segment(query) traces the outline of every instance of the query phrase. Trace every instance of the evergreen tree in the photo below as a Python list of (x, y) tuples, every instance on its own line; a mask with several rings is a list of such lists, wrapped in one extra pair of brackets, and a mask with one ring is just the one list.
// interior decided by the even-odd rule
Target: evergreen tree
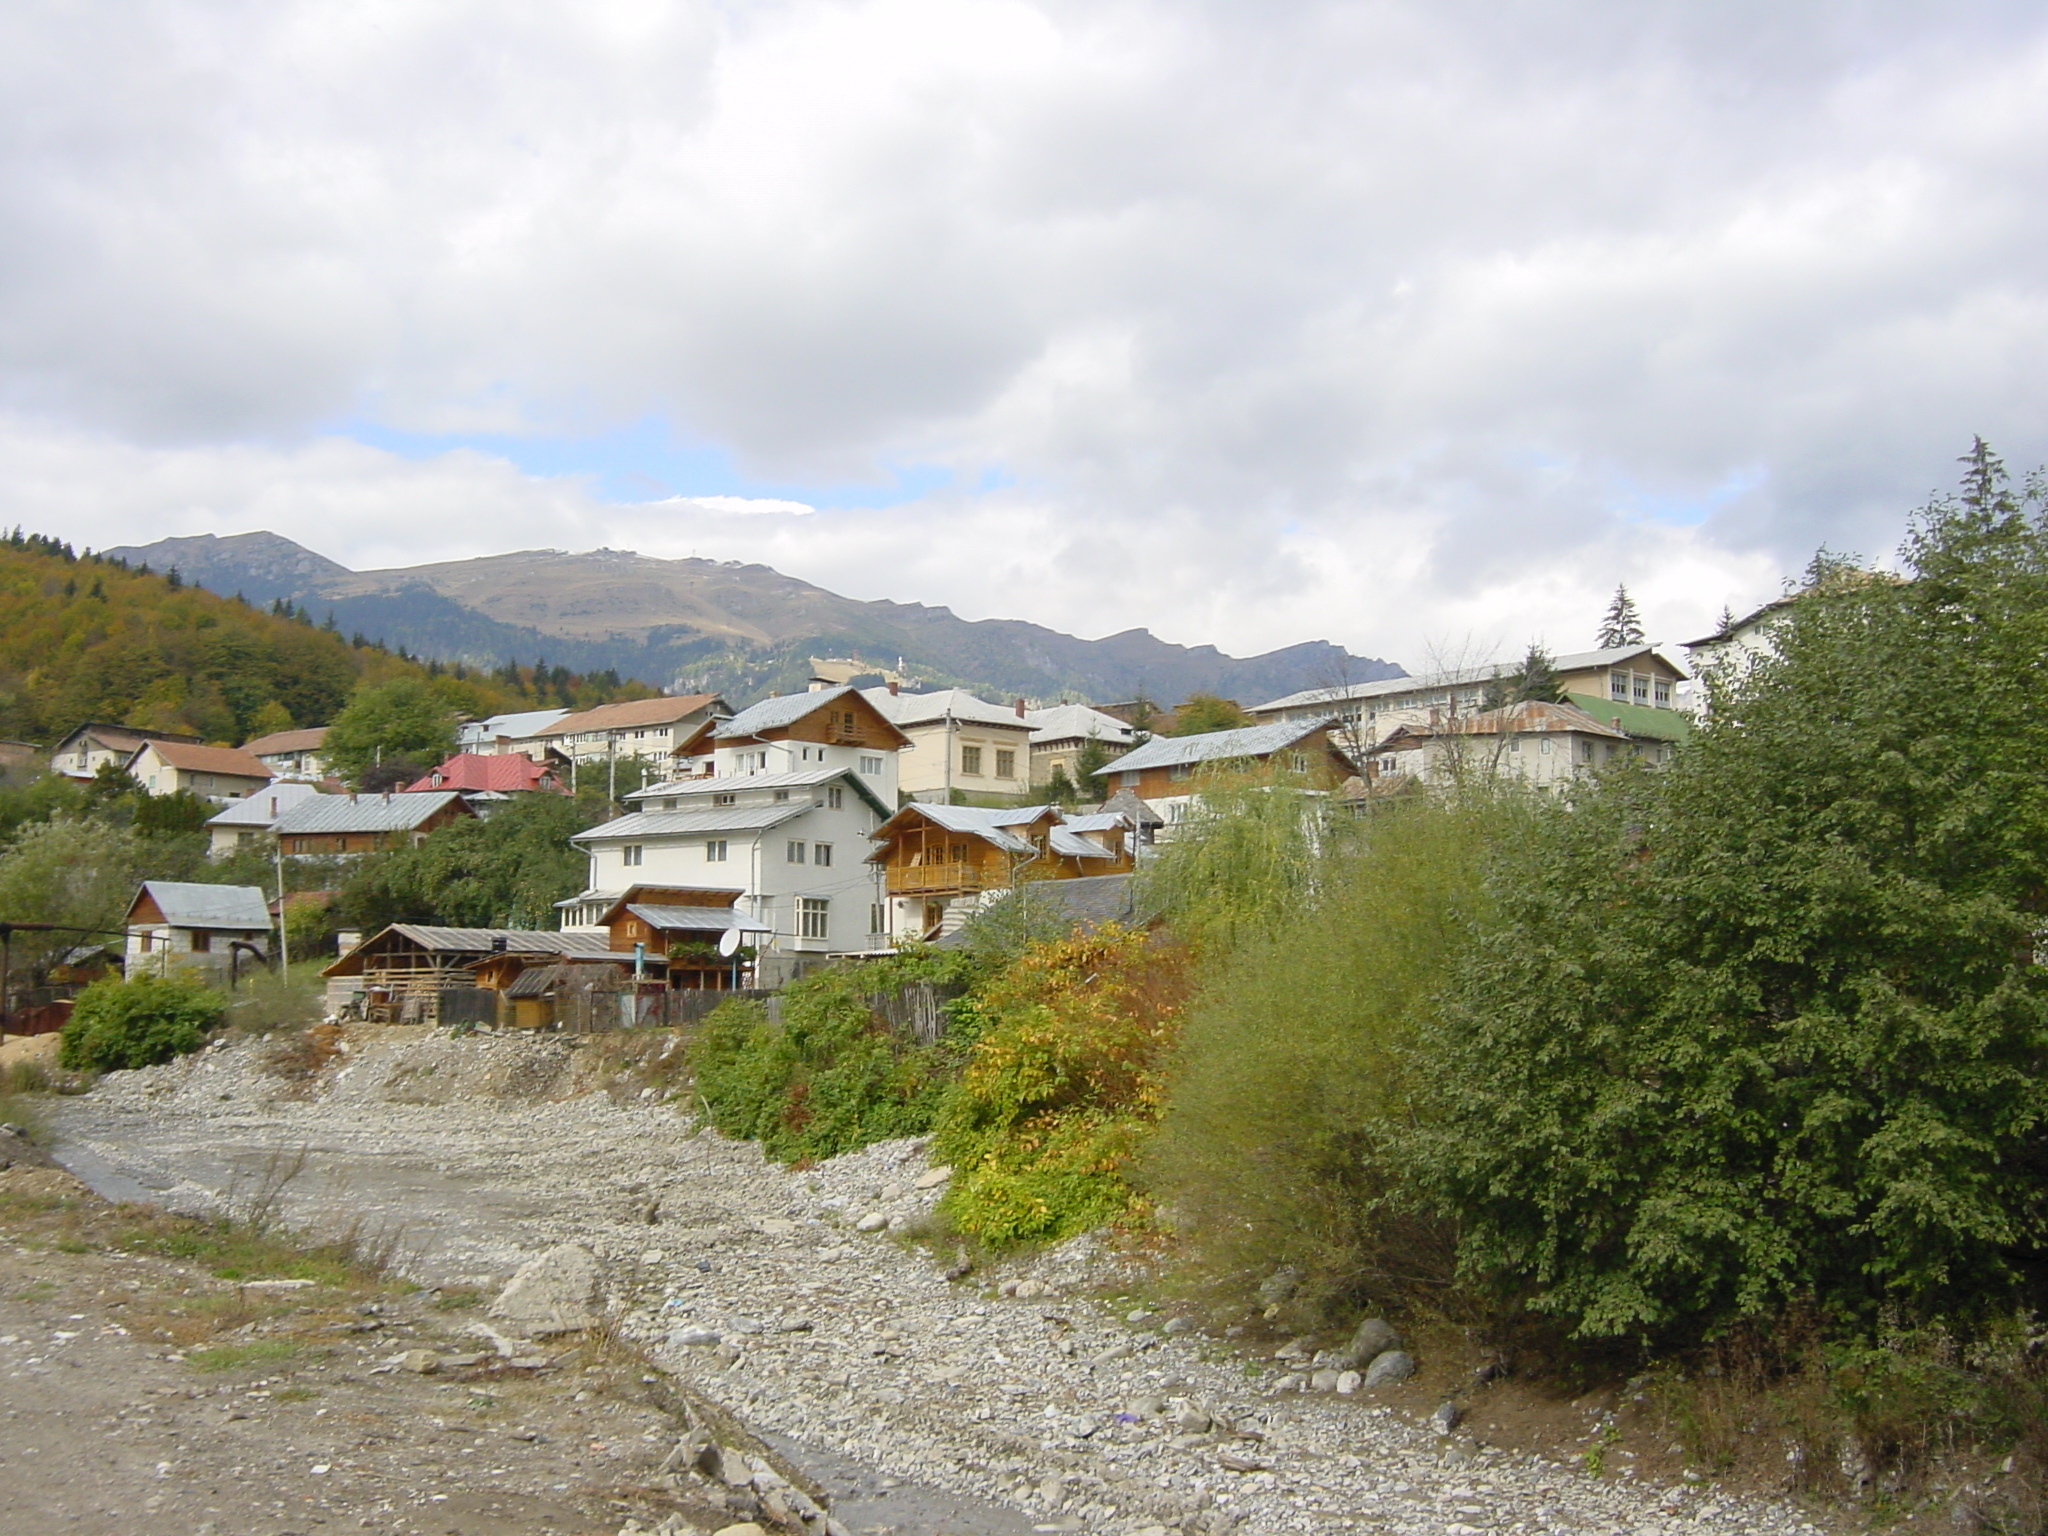
[(1619, 583), (1599, 631), (1598, 645), (1602, 650), (1644, 644), (1645, 634), (1637, 608), (1625, 585)]

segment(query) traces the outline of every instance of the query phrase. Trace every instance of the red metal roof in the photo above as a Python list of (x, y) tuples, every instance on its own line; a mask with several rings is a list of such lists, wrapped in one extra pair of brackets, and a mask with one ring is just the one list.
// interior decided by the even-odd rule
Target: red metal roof
[(540, 791), (567, 793), (550, 769), (519, 753), (495, 755), (462, 753), (448, 759), (428, 774), (407, 787), (408, 792), (447, 790), (467, 793), (488, 792), (510, 793)]

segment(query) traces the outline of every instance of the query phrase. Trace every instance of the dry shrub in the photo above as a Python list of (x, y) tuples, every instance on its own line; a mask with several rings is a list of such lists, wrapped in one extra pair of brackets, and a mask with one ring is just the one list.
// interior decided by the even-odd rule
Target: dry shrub
[(276, 1035), (264, 1053), (263, 1062), (266, 1069), (284, 1079), (303, 1083), (315, 1076), (341, 1054), (345, 1031), (339, 1023), (324, 1022)]

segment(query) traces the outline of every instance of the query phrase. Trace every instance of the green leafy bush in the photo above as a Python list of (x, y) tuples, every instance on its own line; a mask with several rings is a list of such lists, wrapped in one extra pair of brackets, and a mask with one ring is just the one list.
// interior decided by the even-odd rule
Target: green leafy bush
[(925, 1133), (931, 1126), (940, 1091), (957, 1064), (960, 1036), (952, 1030), (937, 1044), (921, 1044), (892, 1029), (875, 1008), (876, 995), (912, 983), (956, 984), (969, 973), (965, 957), (916, 950), (881, 962), (831, 968), (795, 982), (780, 995), (779, 1024), (760, 1001), (741, 999), (726, 1003), (706, 1018), (689, 1050), (696, 1091), (714, 1125), (726, 1134), (760, 1141), (767, 1155), (786, 1161), (824, 1159), (882, 1140)]
[(2048, 1303), (2048, 978), (2041, 965), (2048, 872), (2048, 721), (2037, 685), (2048, 650), (2048, 529), (2038, 485), (2017, 499), (1981, 445), (1963, 499), (1928, 508), (1907, 548), (1906, 580), (1823, 562), (1771, 631), (1775, 657), (1715, 683), (1713, 719), (1665, 776), (1626, 776), (1558, 811), (1494, 863), (1491, 885), (1502, 919), (1476, 942), (1435, 1045), (1443, 1104), (1442, 1187), (1463, 1220), (1465, 1272), (1568, 1318), (1582, 1334), (1683, 1340), (1810, 1307), (1838, 1337), (1944, 1319), (1968, 1329), (1986, 1316)]
[(1185, 982), (1185, 955), (1141, 932), (1109, 925), (1093, 934), (1037, 945), (977, 991), (972, 1004), (983, 1020), (959, 1077), (945, 1090), (933, 1137), (934, 1156), (955, 1170), (941, 1209), (957, 1230), (992, 1244), (1059, 1239), (1138, 1212), (1141, 1203), (1127, 1176), (1132, 1159), (1158, 1113), (1161, 1086), (1159, 1065), (1177, 1026)]
[(59, 1052), (60, 1065), (71, 1070), (114, 1071), (153, 1065), (198, 1048), (224, 1015), (225, 999), (196, 979), (175, 972), (168, 976), (142, 975), (127, 981), (100, 981), (82, 990), (62, 1031)]

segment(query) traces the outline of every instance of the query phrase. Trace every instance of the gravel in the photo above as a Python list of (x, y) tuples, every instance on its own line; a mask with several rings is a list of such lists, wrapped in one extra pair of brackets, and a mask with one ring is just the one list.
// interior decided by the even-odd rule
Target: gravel
[(673, 1105), (588, 1090), (594, 1053), (561, 1040), (358, 1029), (343, 1062), (315, 1084), (289, 1087), (261, 1070), (262, 1043), (217, 1047), (166, 1067), (109, 1076), (91, 1094), (54, 1105), (59, 1158), (96, 1184), (129, 1180), (177, 1206), (270, 1204), (295, 1225), (382, 1235), (399, 1267), (426, 1284), (495, 1284), (555, 1244), (578, 1242), (597, 1256), (613, 1326), (761, 1432), (865, 1466), (877, 1481), (955, 1490), (1016, 1510), (1018, 1531), (1323, 1533), (1331, 1531), (1708, 1533), (1783, 1536), (1817, 1530), (1800, 1510), (1694, 1485), (1659, 1486), (1476, 1445), (1451, 1425), (1411, 1422), (1361, 1392), (1305, 1394), (1283, 1361), (1254, 1362), (1223, 1340), (1092, 1299), (1138, 1278), (1086, 1237), (1011, 1269), (946, 1281), (953, 1255), (905, 1240), (925, 1230), (946, 1181), (918, 1141), (892, 1141), (797, 1172), (766, 1163), (755, 1148), (699, 1129)]

